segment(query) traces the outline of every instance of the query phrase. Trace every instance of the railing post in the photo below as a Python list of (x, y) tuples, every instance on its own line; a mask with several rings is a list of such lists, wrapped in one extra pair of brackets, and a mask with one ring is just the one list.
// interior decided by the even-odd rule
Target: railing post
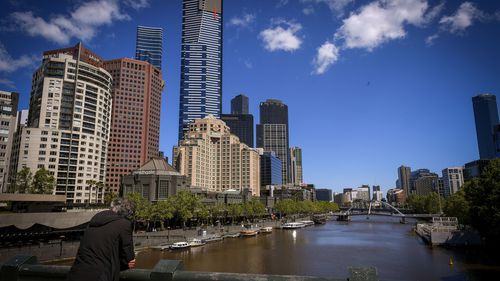
[(35, 256), (16, 256), (10, 259), (2, 265), (0, 275), (0, 280), (5, 280), (14, 281), (18, 280), (19, 273), (19, 269), (22, 265), (27, 264), (36, 264), (37, 260)]
[(174, 277), (175, 272), (178, 270), (182, 270), (183, 268), (183, 262), (180, 260), (160, 260), (155, 266), (152, 271), (150, 275), (150, 280), (155, 281), (172, 281)]

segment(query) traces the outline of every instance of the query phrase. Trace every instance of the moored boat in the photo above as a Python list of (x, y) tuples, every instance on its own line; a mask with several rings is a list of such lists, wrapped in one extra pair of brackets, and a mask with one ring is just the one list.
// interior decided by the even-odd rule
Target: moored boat
[(285, 229), (294, 229), (306, 227), (305, 226), (303, 223), (297, 222), (289, 222), (291, 223), (286, 223), (282, 225), (282, 228)]
[(184, 249), (191, 247), (189, 246), (191, 245), (187, 242), (175, 242), (177, 243), (173, 243), (170, 247), (171, 250)]
[(317, 224), (326, 224), (327, 218), (326, 216), (314, 216), (313, 219), (314, 223)]
[(202, 241), (206, 243), (219, 241), (223, 240), (223, 237), (219, 235), (211, 235), (213, 236), (208, 236), (201, 239)]
[(299, 222), (305, 225), (303, 226), (309, 226), (314, 225), (314, 221), (308, 220), (303, 220), (305, 221), (301, 221)]
[(202, 246), (206, 244), (205, 242), (199, 239), (193, 238), (195, 239), (192, 239), (189, 243), (190, 247), (195, 247)]
[(245, 230), (241, 230), (240, 232), (240, 235), (245, 237), (254, 236), (258, 234), (257, 230), (249, 229)]
[(272, 227), (261, 227), (259, 231), (261, 232), (259, 233), (271, 233), (272, 231)]

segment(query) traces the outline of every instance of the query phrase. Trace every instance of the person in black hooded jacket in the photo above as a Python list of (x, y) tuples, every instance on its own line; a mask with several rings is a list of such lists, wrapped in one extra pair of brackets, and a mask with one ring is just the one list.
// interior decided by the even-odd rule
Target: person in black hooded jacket
[(111, 205), (111, 210), (104, 211), (97, 214), (91, 219), (87, 228), (81, 240), (75, 261), (69, 272), (66, 280), (70, 281), (118, 281), (120, 271), (135, 267), (135, 257), (133, 245), (132, 228), (132, 222), (126, 218), (132, 214), (132, 207), (130, 202), (126, 199), (119, 198), (114, 200)]

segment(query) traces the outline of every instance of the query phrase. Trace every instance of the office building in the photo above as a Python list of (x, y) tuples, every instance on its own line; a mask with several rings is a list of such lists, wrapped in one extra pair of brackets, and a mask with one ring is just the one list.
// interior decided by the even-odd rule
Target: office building
[(411, 173), (411, 168), (403, 165), (398, 168), (398, 179), (399, 185), (398, 187), (403, 190), (404, 190), (404, 196), (409, 196), (411, 193), (411, 187), (410, 183)]
[(494, 130), (499, 123), (498, 109), (495, 95), (487, 94), (481, 94), (472, 98), (475, 121), (477, 139), (480, 159), (491, 159), (495, 158), (497, 154), (495, 141)]
[(159, 69), (148, 62), (126, 58), (105, 61), (103, 67), (113, 76), (113, 96), (112, 119), (107, 162), (106, 185), (112, 192), (118, 192), (122, 177), (139, 168), (149, 160), (159, 155), (159, 143), (161, 100), (163, 85), (162, 73)]
[(399, 189), (395, 188), (394, 189), (390, 189), (387, 191), (387, 195), (386, 195), (388, 203), (392, 205), (398, 206), (402, 205), (405, 201), (407, 196), (404, 194), (404, 190), (403, 189)]
[(362, 185), (362, 186), (357, 188), (356, 193), (355, 199), (361, 200), (364, 201), (370, 201), (370, 187), (367, 185)]
[(230, 129), (222, 120), (218, 119), (211, 115), (202, 119), (198, 119), (191, 123), (189, 130), (185, 137), (173, 151), (175, 168), (183, 175), (187, 176), (193, 188), (200, 188), (203, 190), (214, 192), (222, 192), (230, 190), (235, 190), (242, 192), (246, 189), (254, 196), (260, 196), (260, 164), (259, 153), (245, 144), (240, 142), (238, 137), (230, 133)]
[(427, 195), (432, 192), (436, 192), (435, 187), (437, 179), (439, 178), (437, 174), (431, 172), (427, 169), (419, 169), (411, 173), (411, 177), (410, 181), (412, 193), (419, 195)]
[(260, 156), (260, 165), (261, 173), (260, 171), (261, 179), (261, 186), (264, 187), (268, 185), (283, 185), (282, 178), (282, 163), (280, 159), (276, 155), (273, 151), (270, 152), (263, 152)]
[(299, 185), (303, 183), (303, 176), (302, 155), (302, 149), (299, 147), (291, 147), (290, 150), (290, 183), (294, 184)]
[(334, 198), (332, 189), (328, 189), (324, 188), (326, 189), (316, 189), (316, 200), (318, 201), (322, 201), (333, 202)]
[(104, 182), (106, 174), (106, 165), (111, 117), (112, 95), (112, 77), (103, 67), (103, 60), (96, 54), (85, 48), (79, 43), (73, 47), (43, 52), (42, 65), (33, 73), (28, 122), (27, 126), (21, 127), (16, 142), (17, 148), (16, 171), (25, 167), (29, 167), (33, 174), (42, 167), (46, 168), (56, 179), (55, 195), (65, 195), (68, 202), (81, 203), (89, 202), (94, 203), (103, 201), (104, 190), (102, 188), (90, 187), (86, 181)]
[(444, 182), (442, 177), (438, 178), (437, 178), (434, 183), (434, 191), (438, 193), (440, 197), (445, 198), (449, 197), (450, 195), (450, 194), (449, 190), (445, 190)]
[(136, 60), (147, 61), (161, 71), (162, 60), (163, 42), (163, 28), (155, 27), (137, 26), (136, 43), (136, 54), (135, 56)]
[(153, 158), (138, 169), (123, 177), (122, 182), (123, 189), (122, 196), (132, 192), (136, 192), (142, 195), (146, 199), (151, 202), (162, 200), (175, 195), (180, 191), (189, 189), (189, 182), (186, 176), (182, 175), (166, 162), (165, 158)]
[(249, 114), (249, 99), (246, 95), (240, 94), (231, 100), (231, 114)]
[(0, 193), (8, 191), (8, 187), (9, 171), (11, 159), (11, 153), (14, 136), (16, 129), (18, 103), (19, 99), (19, 94), (15, 92), (0, 91)]
[(383, 198), (383, 194), (380, 187), (381, 186), (375, 185), (372, 188), (372, 201), (381, 201)]
[(452, 194), (457, 192), (462, 186), (464, 184), (463, 167), (450, 167), (442, 170), (442, 176), (443, 182), (444, 194), (443, 194), (446, 199), (448, 197)]
[(217, 118), (221, 118), (222, 108), (222, 64), (223, 14), (222, 10), (223, 4), (223, 0), (182, 0), (182, 28), (181, 51), (181, 72), (179, 116), (179, 128), (178, 139), (182, 140), (184, 133), (188, 131), (190, 122), (194, 120), (203, 118), (210, 114)]
[(281, 100), (269, 99), (260, 103), (260, 124), (257, 125), (257, 147), (263, 148), (266, 151), (274, 151), (278, 157), (282, 162), (282, 173), (283, 183), (290, 183), (289, 165), (290, 167), (289, 144), (288, 108)]
[(480, 176), (488, 165), (491, 160), (483, 159), (479, 159), (481, 160), (477, 160), (469, 162), (464, 165), (463, 176), (464, 174), (464, 181), (467, 181)]

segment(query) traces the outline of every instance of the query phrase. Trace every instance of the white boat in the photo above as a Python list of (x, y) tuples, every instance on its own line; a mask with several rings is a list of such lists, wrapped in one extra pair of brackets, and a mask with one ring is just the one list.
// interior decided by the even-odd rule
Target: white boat
[(260, 233), (271, 233), (272, 231), (272, 227), (261, 227), (260, 229)]
[(304, 226), (309, 226), (314, 225), (314, 221), (308, 220), (304, 220), (306, 221), (302, 221), (298, 222), (304, 224)]
[(175, 242), (177, 243), (173, 243), (170, 247), (170, 249), (174, 250), (179, 249), (185, 249), (190, 247), (190, 244), (187, 242)]
[(282, 228), (285, 229), (294, 229), (306, 227), (305, 226), (303, 223), (297, 222), (289, 222), (291, 223), (286, 223), (282, 225)]
[(236, 232), (237, 233), (228, 233), (223, 235), (223, 238), (236, 238), (240, 236), (240, 233)]
[(253, 229), (249, 229), (245, 230), (241, 230), (240, 232), (240, 235), (245, 237), (246, 236), (254, 236), (258, 234), (258, 231)]
[(189, 242), (189, 246), (192, 247), (196, 247), (205, 245), (206, 243), (199, 239), (193, 238), (195, 239), (193, 239)]

